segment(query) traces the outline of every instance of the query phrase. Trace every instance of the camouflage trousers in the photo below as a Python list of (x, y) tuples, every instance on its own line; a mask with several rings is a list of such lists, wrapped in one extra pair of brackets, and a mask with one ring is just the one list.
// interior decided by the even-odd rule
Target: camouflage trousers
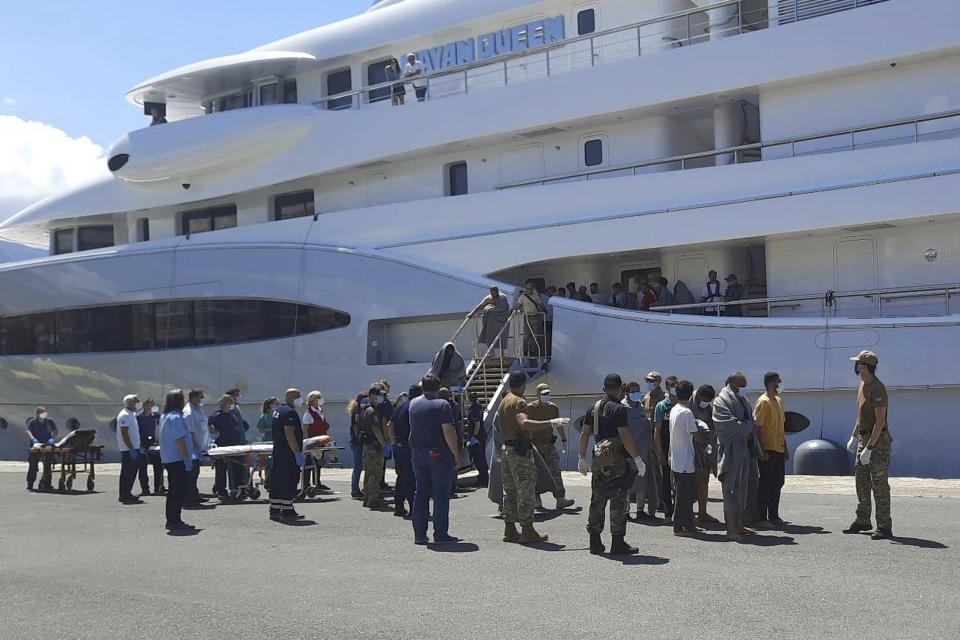
[(514, 448), (504, 445), (502, 449), (501, 463), (504, 498), (502, 512), (504, 521), (508, 523), (518, 523), (522, 525), (533, 525), (536, 500), (537, 469), (531, 452), (522, 456), (518, 454)]
[(383, 465), (384, 461), (381, 447), (377, 444), (363, 446), (363, 469), (364, 473), (363, 490), (363, 501), (365, 505), (375, 505), (379, 502), (380, 496), (380, 485), (383, 480)]
[[(625, 536), (629, 505), (628, 484), (622, 480), (630, 477), (626, 472), (627, 462), (622, 452), (622, 445), (617, 441), (605, 441), (595, 446), (591, 469), (591, 498), (588, 515), (587, 532), (593, 534), (600, 534), (603, 530), (608, 500), (610, 505), (610, 529), (612, 536)], [(611, 476), (621, 467), (624, 471), (617, 476)], [(630, 485), (634, 479), (630, 478)]]
[(565, 498), (565, 489), (563, 483), (561, 472), (559, 455), (554, 443), (550, 443), (545, 444), (535, 445), (538, 451), (542, 457), (547, 468), (556, 485), (557, 489), (554, 493), (555, 498), (559, 500)]
[[(888, 480), (892, 442), (889, 432), (885, 430), (879, 437), (872, 451), (869, 465), (862, 465), (857, 462), (855, 466), (855, 479), (858, 502), (856, 513), (856, 522), (865, 525), (871, 525), (871, 492), (876, 505), (876, 516), (877, 528), (892, 529), (890, 489)], [(866, 445), (868, 435), (861, 438), (857, 454), (857, 459)]]

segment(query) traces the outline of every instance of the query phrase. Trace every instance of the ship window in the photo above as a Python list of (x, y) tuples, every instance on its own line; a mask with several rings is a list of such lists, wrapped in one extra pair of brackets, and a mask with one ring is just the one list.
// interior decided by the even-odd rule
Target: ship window
[(235, 204), (228, 204), (202, 209), (189, 211), (181, 213), (181, 235), (187, 235), (228, 228), (237, 227), (237, 208)]
[(259, 105), (266, 105), (279, 104), (281, 101), (281, 88), (279, 82), (274, 82), (269, 84), (261, 85), (259, 89)]
[(468, 183), (467, 162), (458, 162), (448, 165), (448, 182), (447, 195), (452, 196), (463, 195), (468, 193)]
[(114, 229), (112, 225), (92, 225), (80, 227), (78, 230), (77, 251), (82, 251), (114, 246)]
[(296, 79), (288, 79), (283, 82), (283, 102), (287, 104), (298, 103), (298, 98), (297, 83)]
[(602, 139), (594, 139), (584, 142), (584, 164), (589, 167), (599, 165), (603, 163), (603, 143)]
[[(386, 66), (391, 59), (389, 58), (368, 64), (367, 69), (367, 82), (368, 86), (379, 84), (387, 81), (386, 72)], [(372, 103), (390, 99), (391, 95), (391, 87), (387, 87), (374, 90), (368, 92), (368, 101)]]
[[(328, 74), (326, 82), (327, 95), (335, 95), (351, 91), (352, 89), (351, 69), (348, 68)], [(327, 110), (335, 110), (349, 108), (352, 106), (352, 97), (348, 96), (342, 98), (327, 100)]]
[(53, 252), (56, 255), (74, 252), (74, 229), (63, 229), (54, 231)]
[(340, 311), (309, 305), (258, 299), (201, 299), (138, 303), (72, 309), (0, 318), (0, 354), (19, 355), (122, 352), (232, 344), (289, 337), (331, 330), (348, 326), (351, 316)]
[(252, 90), (243, 92), (223, 97), (217, 100), (217, 107), (216, 111), (220, 112), (250, 107), (252, 104)]
[(314, 193), (312, 189), (300, 192), (279, 195), (274, 198), (274, 220), (283, 220), (314, 215), (315, 211), (314, 204)]
[(577, 14), (578, 35), (585, 35), (595, 32), (596, 28), (596, 20), (595, 9), (592, 8), (581, 11)]
[(138, 241), (143, 242), (150, 240), (150, 231), (149, 218), (144, 217), (139, 219), (137, 222), (137, 237)]

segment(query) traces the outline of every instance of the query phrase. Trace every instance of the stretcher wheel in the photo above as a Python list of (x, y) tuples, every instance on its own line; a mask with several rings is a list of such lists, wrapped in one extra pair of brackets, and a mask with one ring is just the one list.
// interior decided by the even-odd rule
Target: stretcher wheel
[(317, 494), (317, 490), (316, 487), (311, 486), (306, 488), (306, 496), (310, 498), (314, 498)]
[(66, 490), (66, 483), (65, 479), (61, 478), (59, 481), (58, 486), (58, 491), (61, 492), (65, 492)]
[(86, 485), (88, 493), (89, 492), (93, 492), (94, 490), (95, 483), (93, 477), (88, 477)]
[(247, 495), (250, 499), (255, 500), (259, 499), (261, 497), (261, 493), (259, 489), (255, 487), (252, 487), (247, 490)]
[(238, 489), (230, 492), (229, 497), (233, 500), (238, 501), (242, 501), (245, 496), (243, 490)]

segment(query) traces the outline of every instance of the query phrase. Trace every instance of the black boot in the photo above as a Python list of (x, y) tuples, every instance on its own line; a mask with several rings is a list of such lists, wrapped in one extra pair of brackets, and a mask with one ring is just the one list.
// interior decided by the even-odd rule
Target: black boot
[(845, 534), (855, 534), (863, 532), (872, 529), (872, 524), (862, 524), (858, 522), (854, 521), (850, 526), (842, 531)]
[(877, 530), (870, 536), (874, 540), (893, 539), (892, 529), (878, 527)]
[(605, 553), (605, 547), (602, 542), (600, 533), (590, 533), (590, 553), (594, 555), (599, 555)]
[(623, 535), (615, 535), (612, 537), (611, 552), (612, 555), (631, 555), (639, 553), (639, 549), (631, 546), (625, 542)]

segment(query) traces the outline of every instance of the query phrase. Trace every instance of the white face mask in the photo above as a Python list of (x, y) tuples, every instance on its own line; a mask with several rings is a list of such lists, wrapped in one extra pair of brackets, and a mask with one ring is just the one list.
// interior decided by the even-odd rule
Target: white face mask
[(205, 400), (206, 399), (202, 398), (198, 401), (198, 406), (203, 407), (205, 404)]
[(700, 408), (703, 409), (710, 407), (711, 403), (709, 402), (699, 401), (701, 402), (698, 402)]
[(139, 411), (142, 410), (143, 404), (139, 401), (138, 400), (135, 404), (135, 410)]
[(302, 405), (303, 401), (302, 398), (297, 397), (299, 398), (294, 399), (293, 402), (293, 407), (299, 409)]
[(45, 412), (41, 412), (43, 413), (39, 414), (39, 418), (40, 420), (44, 420), (46, 419), (48, 414)]
[(155, 405), (152, 408), (151, 413), (154, 415), (158, 415), (160, 412), (159, 407)]
[(317, 404), (318, 407), (323, 407), (325, 403), (325, 401), (323, 398), (319, 398), (321, 399), (318, 399)]
[(544, 394), (539, 396), (540, 402), (543, 403), (549, 403), (550, 401), (551, 396), (548, 394)]

